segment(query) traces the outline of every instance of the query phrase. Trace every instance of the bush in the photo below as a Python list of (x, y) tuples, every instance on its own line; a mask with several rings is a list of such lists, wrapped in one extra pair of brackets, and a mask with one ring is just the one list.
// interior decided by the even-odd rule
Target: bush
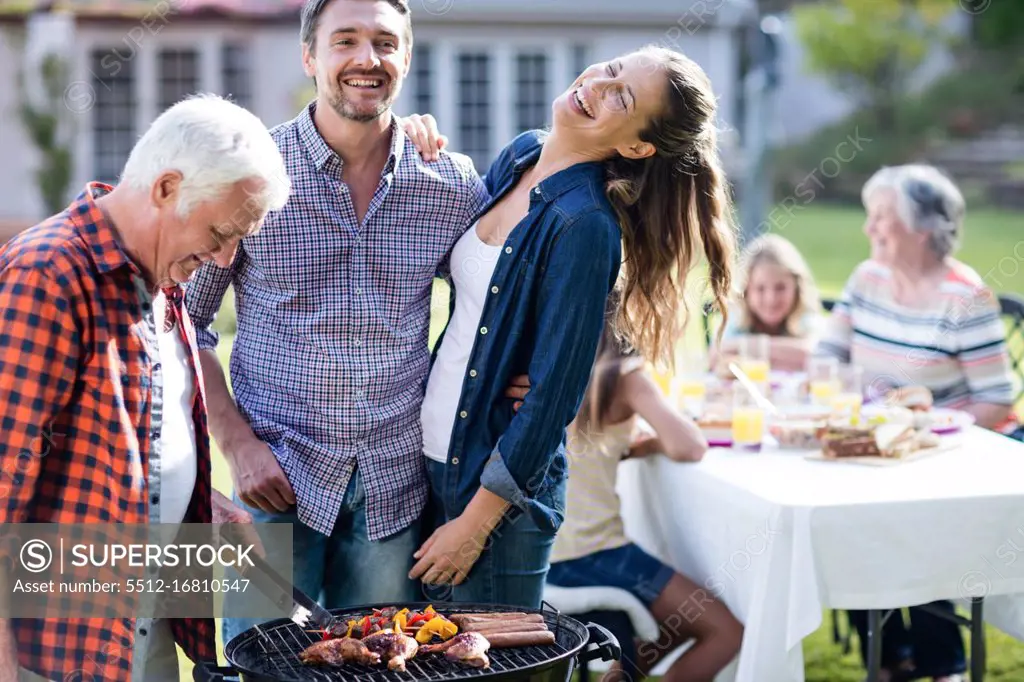
[[(958, 139), (972, 136), (986, 129), (1005, 123), (1019, 122), (1019, 113), (1024, 107), (1024, 57), (1002, 54), (983, 56), (977, 55), (962, 64), (960, 70), (941, 78), (918, 96), (904, 98), (896, 106), (896, 131), (889, 133), (882, 132), (873, 113), (865, 111), (856, 112), (844, 120), (822, 129), (804, 141), (776, 152), (773, 165), (775, 194), (778, 200), (800, 193), (801, 185), (805, 186), (804, 194), (813, 189), (815, 198), (846, 202), (859, 200), (860, 187), (880, 166), (901, 164), (926, 159), (930, 151)], [(854, 135), (866, 141), (851, 155), (850, 151), (837, 152), (837, 147)]]

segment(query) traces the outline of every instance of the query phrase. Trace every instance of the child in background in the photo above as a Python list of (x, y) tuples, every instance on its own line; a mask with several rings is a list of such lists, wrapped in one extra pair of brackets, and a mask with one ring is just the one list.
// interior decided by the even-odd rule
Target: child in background
[(754, 240), (745, 251), (737, 282), (740, 295), (730, 310), (729, 320), (724, 331), (721, 344), (712, 354), (712, 363), (720, 366), (735, 358), (739, 350), (738, 337), (749, 334), (763, 334), (771, 337), (770, 362), (772, 369), (787, 371), (802, 371), (815, 346), (821, 315), (821, 305), (817, 288), (807, 263), (796, 247), (789, 240), (769, 233)]
[[(659, 624), (676, 623), (681, 606), (699, 591), (704, 599), (708, 598), (698, 585), (646, 553), (626, 537), (616, 489), (617, 465), (623, 459), (661, 453), (678, 462), (700, 461), (708, 445), (696, 425), (677, 411), (666, 399), (641, 359), (623, 351), (609, 323), (601, 340), (596, 361), (580, 411), (569, 429), (568, 450), (569, 471), (565, 520), (556, 537), (547, 582), (564, 587), (610, 586), (627, 590), (645, 604)], [(630, 657), (638, 670), (616, 667), (607, 682), (646, 675), (663, 658), (686, 641), (697, 640), (670, 668), (664, 680), (712, 680), (737, 654), (742, 638), (742, 627), (722, 603), (715, 601), (693, 623), (660, 628), (663, 634), (654, 659)], [(655, 434), (635, 442), (634, 433), (638, 415), (653, 428)]]

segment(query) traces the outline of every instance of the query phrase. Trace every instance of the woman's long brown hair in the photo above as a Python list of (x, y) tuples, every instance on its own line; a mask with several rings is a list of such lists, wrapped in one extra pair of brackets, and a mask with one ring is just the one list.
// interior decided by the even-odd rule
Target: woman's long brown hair
[(605, 189), (622, 229), (625, 257), (620, 307), (617, 318), (618, 332), (646, 359), (674, 366), (674, 347), (690, 311), (685, 299), (687, 275), (697, 262), (697, 249), (702, 249), (707, 266), (707, 281), (718, 309), (727, 315), (725, 302), (730, 292), (735, 244), (735, 235), (729, 194), (717, 149), (717, 133), (715, 127), (716, 101), (709, 79), (695, 62), (672, 50), (652, 46), (643, 50), (666, 75), (666, 97), (662, 111), (639, 136), (657, 149), (654, 155), (640, 160), (618, 156), (607, 162), (608, 177)]

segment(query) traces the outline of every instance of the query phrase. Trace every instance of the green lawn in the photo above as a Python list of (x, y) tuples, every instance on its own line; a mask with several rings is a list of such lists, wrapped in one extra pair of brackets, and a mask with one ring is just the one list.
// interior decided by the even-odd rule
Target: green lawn
[[(778, 208), (772, 217), (773, 231), (792, 241), (808, 260), (823, 295), (836, 296), (853, 267), (868, 256), (868, 244), (863, 232), (864, 212), (858, 209), (813, 204), (805, 207), (794, 207), (790, 212)], [(975, 269), (995, 292), (1024, 293), (1024, 214), (1003, 211), (979, 210), (968, 212), (961, 249), (955, 256)]]
[[(867, 256), (867, 243), (862, 231), (863, 213), (857, 209), (813, 205), (794, 211), (789, 215), (780, 211), (774, 223), (776, 231), (793, 241), (807, 257), (824, 295), (836, 296), (854, 266)], [(1024, 294), (1024, 214), (990, 211), (969, 213), (960, 259), (972, 266), (994, 290)], [(804, 641), (807, 682), (862, 682), (863, 674), (857, 654), (842, 656), (839, 648), (831, 643), (830, 619), (826, 612), (821, 628)], [(988, 628), (988, 673), (986, 679), (990, 682), (1018, 682), (1024, 678), (1024, 644), (992, 628)], [(230, 496), (231, 479), (225, 463), (214, 444), (213, 477), (216, 488)], [(437, 291), (434, 304), (435, 317), (432, 334), (434, 340), (446, 313), (442, 291)], [(222, 362), (227, 367), (232, 337), (226, 336), (219, 349)], [(228, 299), (217, 326), (226, 326), (224, 318), (233, 318), (232, 299)], [(182, 655), (182, 680), (191, 680), (192, 664)]]

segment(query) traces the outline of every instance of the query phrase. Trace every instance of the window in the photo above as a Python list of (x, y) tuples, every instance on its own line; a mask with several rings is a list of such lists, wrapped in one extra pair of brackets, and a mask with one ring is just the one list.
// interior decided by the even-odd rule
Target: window
[(413, 86), (413, 112), (421, 114), (431, 113), (434, 108), (432, 94), (434, 67), (433, 61), (434, 57), (432, 47), (428, 44), (415, 43), (413, 48), (412, 65), (414, 71)]
[(461, 151), (472, 158), (478, 170), (485, 169), (490, 160), (491, 115), (490, 78), (490, 56), (486, 53), (463, 53), (458, 56), (458, 88), (459, 146)]
[(584, 45), (573, 45), (572, 50), (571, 59), (570, 63), (572, 72), (569, 76), (570, 83), (576, 79), (586, 68), (590, 66), (590, 56), (588, 46)]
[(548, 123), (549, 99), (547, 88), (547, 58), (546, 54), (520, 53), (516, 60), (515, 122), (517, 134), (525, 130), (545, 127)]
[(103, 62), (109, 59), (112, 50), (98, 49), (91, 52), (90, 61), (95, 97), (92, 120), (93, 146), (93, 178), (109, 184), (116, 184), (135, 141), (136, 95), (135, 89), (134, 60), (120, 64), (120, 69), (106, 69)]
[(198, 52), (193, 49), (165, 49), (160, 51), (158, 58), (158, 80), (159, 112), (164, 111), (189, 95), (199, 91), (199, 61)]
[(252, 105), (251, 72), (250, 67), (251, 55), (247, 45), (232, 43), (225, 43), (221, 49), (221, 63), (223, 94), (240, 106), (251, 109)]

